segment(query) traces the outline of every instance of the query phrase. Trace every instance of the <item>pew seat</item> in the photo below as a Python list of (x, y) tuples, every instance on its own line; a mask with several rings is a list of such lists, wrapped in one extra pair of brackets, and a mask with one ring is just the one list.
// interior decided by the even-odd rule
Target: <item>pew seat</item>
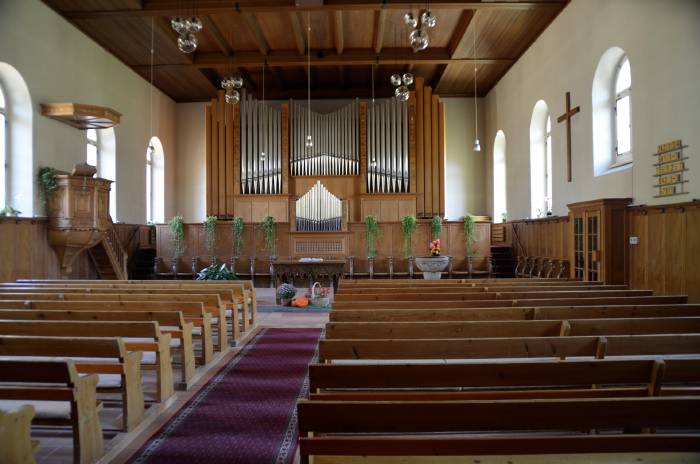
[[(32, 361), (16, 360), (0, 360), (0, 409), (7, 410), (29, 406), (35, 410), (32, 425), (51, 426), (71, 426), (73, 437), (73, 462), (79, 464), (95, 463), (103, 455), (103, 441), (101, 425), (99, 421), (96, 392), (98, 376), (94, 374), (80, 375), (75, 363), (69, 360), (61, 361)], [(9, 443), (4, 443), (0, 450), (0, 459), (12, 447)]]

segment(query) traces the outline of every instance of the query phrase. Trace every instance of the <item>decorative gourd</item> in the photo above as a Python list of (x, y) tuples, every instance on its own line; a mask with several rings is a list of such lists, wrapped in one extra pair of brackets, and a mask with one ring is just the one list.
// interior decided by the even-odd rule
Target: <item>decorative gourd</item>
[(300, 298), (296, 298), (294, 301), (296, 304), (296, 306), (302, 308), (308, 306), (309, 302), (309, 301), (307, 298), (303, 297), (298, 297)]

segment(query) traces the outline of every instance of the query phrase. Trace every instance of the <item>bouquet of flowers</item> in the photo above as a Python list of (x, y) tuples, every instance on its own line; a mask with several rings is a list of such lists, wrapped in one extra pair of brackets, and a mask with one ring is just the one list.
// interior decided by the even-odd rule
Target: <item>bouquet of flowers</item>
[(432, 256), (440, 256), (441, 246), (441, 241), (440, 239), (436, 239), (432, 241), (431, 241), (429, 246), (430, 248), (430, 252)]
[(282, 283), (277, 289), (276, 293), (278, 298), (284, 303), (282, 304), (289, 304), (287, 303), (296, 296), (297, 290), (293, 285), (286, 283)]

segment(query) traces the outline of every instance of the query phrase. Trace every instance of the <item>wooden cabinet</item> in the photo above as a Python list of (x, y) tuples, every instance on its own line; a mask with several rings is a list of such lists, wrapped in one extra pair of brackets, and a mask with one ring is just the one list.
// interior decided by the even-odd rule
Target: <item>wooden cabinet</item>
[(602, 281), (608, 284), (622, 284), (626, 282), (627, 262), (627, 244), (626, 207), (632, 200), (628, 198), (620, 199), (603, 199), (569, 204), (570, 230), (571, 242), (573, 246), (570, 251), (571, 273), (571, 278), (587, 281)]

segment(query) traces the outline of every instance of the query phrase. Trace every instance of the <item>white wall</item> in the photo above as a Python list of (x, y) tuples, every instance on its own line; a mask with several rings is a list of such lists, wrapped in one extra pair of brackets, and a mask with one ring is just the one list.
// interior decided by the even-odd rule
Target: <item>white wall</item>
[(206, 175), (205, 164), (206, 160), (205, 147), (205, 108), (209, 103), (184, 103), (176, 105), (176, 124), (178, 129), (176, 139), (178, 150), (176, 184), (177, 182), (176, 211), (170, 214), (166, 214), (166, 222), (175, 214), (181, 214), (186, 222), (202, 222), (206, 215), (206, 191), (205, 187)]
[[(51, 166), (61, 170), (70, 171), (75, 163), (85, 162), (85, 133), (42, 116), (39, 104), (55, 102), (76, 102), (110, 107), (123, 114), (121, 124), (115, 128), (117, 158), (117, 217), (119, 221), (143, 223), (146, 217), (145, 188), (145, 152), (151, 135), (157, 135), (163, 143), (166, 156), (166, 215), (174, 212), (174, 171), (176, 156), (174, 115), (176, 103), (157, 90), (153, 90), (153, 134), (150, 133), (149, 92), (151, 85), (48, 7), (38, 0), (1, 0), (0, 5), (0, 62), (6, 62), (18, 70), (27, 83), (34, 108), (33, 150), (35, 171), (41, 166)], [(37, 198), (33, 214), (43, 215), (43, 208)]]
[(486, 208), (486, 183), (484, 178), (486, 153), (484, 149), (484, 134), (483, 125), (484, 110), (483, 99), (477, 99), (480, 125), (478, 129), (482, 148), (481, 152), (474, 152), (473, 147), (475, 140), (474, 99), (468, 98), (441, 98), (445, 106), (446, 135), (445, 150), (445, 216), (451, 220), (457, 220), (467, 214), (480, 215), (490, 215)]
[[(700, 2), (693, 0), (573, 0), (486, 97), (488, 208), (492, 208), (492, 157), (493, 141), (497, 130), (502, 129), (507, 137), (507, 175), (509, 220), (530, 216), (529, 147), (529, 127), (533, 108), (538, 99), (545, 99), (551, 113), (553, 126), (553, 213), (567, 215), (566, 203), (605, 197), (633, 197), (636, 204), (654, 204), (687, 201), (700, 196), (700, 95), (698, 81), (700, 74)], [(630, 60), (632, 71), (632, 148), (635, 158), (633, 168), (596, 177), (593, 173), (591, 98), (593, 77), (600, 58), (612, 46), (622, 47)], [(657, 145), (680, 137), (689, 146), (688, 195), (655, 199), (654, 156)], [(566, 183), (566, 125), (556, 123), (556, 117), (564, 112), (565, 91), (571, 91), (572, 106), (581, 106), (581, 112), (572, 118), (572, 152), (573, 182)]]

